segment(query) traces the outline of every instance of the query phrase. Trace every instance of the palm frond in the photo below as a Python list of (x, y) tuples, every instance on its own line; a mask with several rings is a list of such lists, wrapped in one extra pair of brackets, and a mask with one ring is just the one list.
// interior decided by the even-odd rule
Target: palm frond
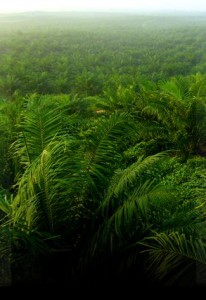
[(11, 214), (11, 204), (13, 200), (13, 196), (10, 196), (10, 200), (9, 197), (7, 195), (2, 193), (1, 195), (0, 193), (0, 210), (5, 214), (8, 216), (12, 215)]
[[(76, 194), (79, 189), (80, 193), (86, 189), (88, 191), (92, 185), (94, 193), (98, 189), (100, 193), (107, 185), (112, 174), (121, 161), (120, 150), (125, 148), (129, 141), (134, 130), (133, 124), (128, 114), (122, 114), (114, 113), (108, 118), (103, 117), (99, 119), (97, 124), (89, 135), (82, 142), (82, 144), (77, 152), (73, 156), (73, 171), (70, 179), (76, 187)], [(129, 131), (131, 135), (127, 135)]]
[(166, 280), (167, 284), (173, 283), (179, 280), (183, 277), (186, 281), (189, 271), (193, 271), (193, 280), (197, 276), (195, 268), (196, 264), (200, 264), (206, 267), (206, 245), (203, 239), (198, 239), (192, 236), (187, 237), (185, 234), (181, 234), (177, 232), (173, 232), (168, 235), (165, 233), (159, 233), (154, 236), (146, 238), (144, 241), (139, 243), (145, 247), (144, 253), (148, 253), (149, 255), (148, 265), (150, 270), (159, 280)]
[(116, 171), (116, 174), (114, 175), (107, 193), (101, 205), (102, 213), (103, 211), (106, 215), (107, 213), (106, 212), (110, 211), (111, 207), (113, 210), (115, 206), (114, 199), (121, 198), (129, 189), (133, 189), (138, 186), (144, 184), (144, 179), (145, 181), (143, 174), (146, 170), (147, 172), (151, 171), (153, 167), (154, 169), (154, 165), (162, 159), (166, 159), (168, 157), (166, 152), (162, 152), (164, 153), (159, 153), (155, 155), (151, 156), (145, 158), (141, 157), (134, 163), (125, 169)]
[(18, 159), (20, 163), (24, 166), (28, 166), (34, 159), (40, 155), (47, 145), (60, 133), (61, 125), (61, 116), (58, 111), (54, 109), (49, 111), (48, 108), (43, 106), (42, 108), (41, 106), (37, 108), (36, 107), (32, 110), (27, 112), (24, 116), (24, 118), (21, 125), (20, 130), (18, 137), (13, 146), (14, 157)]

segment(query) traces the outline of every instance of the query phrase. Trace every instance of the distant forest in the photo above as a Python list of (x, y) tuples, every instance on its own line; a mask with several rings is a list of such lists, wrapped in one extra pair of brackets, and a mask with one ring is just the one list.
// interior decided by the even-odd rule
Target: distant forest
[(206, 99), (206, 14), (151, 15), (110, 13), (54, 13), (32, 12), (0, 15), (0, 263), (0, 286), (55, 285), (74, 287), (85, 286), (112, 287), (134, 285), (137, 289), (146, 286), (156, 287), (169, 286), (197, 287), (206, 285)]

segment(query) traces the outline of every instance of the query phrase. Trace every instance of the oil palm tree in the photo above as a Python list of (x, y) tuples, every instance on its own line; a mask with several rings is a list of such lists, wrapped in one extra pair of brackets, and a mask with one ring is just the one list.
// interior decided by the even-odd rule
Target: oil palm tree
[[(16, 183), (14, 187), (14, 194), (10, 201), (4, 198), (1, 209), (3, 213), (1, 230), (12, 233), (9, 239), (16, 254), (27, 252), (34, 257), (39, 253), (46, 252), (55, 253), (63, 249), (69, 254), (75, 248), (82, 236), (84, 226), (90, 219), (99, 202), (100, 198), (106, 187), (113, 172), (121, 162), (122, 158), (120, 152), (126, 148), (132, 136), (135, 132), (135, 127), (132, 118), (127, 114), (121, 114), (115, 113), (110, 116), (101, 116), (93, 121), (89, 120), (90, 129), (81, 134), (74, 136), (68, 131), (70, 117), (73, 118), (73, 113), (68, 116), (68, 110), (60, 108), (54, 104), (48, 104), (44, 99), (33, 96), (25, 105), (22, 111), (22, 118), (16, 140), (11, 147), (16, 171)], [(68, 126), (65, 126), (66, 119), (68, 122)]]
[(190, 155), (200, 154), (204, 156), (205, 140), (205, 136), (206, 132), (205, 127), (205, 101), (203, 96), (204, 92), (204, 86), (205, 78), (198, 75), (199, 76), (186, 78), (178, 77), (174, 78), (169, 81), (159, 83), (159, 87), (155, 90), (145, 92), (141, 89), (139, 97), (141, 100), (137, 106), (141, 107), (141, 111), (137, 110), (136, 118), (139, 122), (139, 132), (140, 136), (139, 140), (143, 140), (153, 145), (154, 151), (173, 149), (179, 151), (181, 155), (187, 159)]

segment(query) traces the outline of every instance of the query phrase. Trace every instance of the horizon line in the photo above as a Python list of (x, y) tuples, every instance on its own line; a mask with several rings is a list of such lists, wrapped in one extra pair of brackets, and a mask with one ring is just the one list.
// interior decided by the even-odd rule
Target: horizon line
[(0, 14), (13, 14), (32, 13), (79, 13), (77, 12), (84, 13), (88, 12), (97, 13), (108, 13), (112, 12), (123, 13), (129, 13), (127, 12), (134, 13), (141, 12), (148, 13), (206, 13), (206, 9), (204, 10), (175, 9), (146, 9), (130, 8), (120, 9), (122, 8), (104, 9), (93, 9), (89, 8), (91, 9), (75, 9), (69, 10), (71, 9), (63, 10), (47, 10), (42, 9), (32, 10), (6, 11), (0, 11)]

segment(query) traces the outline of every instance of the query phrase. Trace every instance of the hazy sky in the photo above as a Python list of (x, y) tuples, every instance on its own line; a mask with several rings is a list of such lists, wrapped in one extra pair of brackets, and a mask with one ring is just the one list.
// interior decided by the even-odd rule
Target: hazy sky
[(116, 9), (121, 10), (135, 9), (140, 10), (144, 10), (146, 9), (153, 10), (169, 9), (174, 10), (185, 10), (206, 11), (206, 0), (123, 0), (61, 0), (0, 0), (0, 12), (28, 11), (35, 10), (60, 11), (65, 10), (112, 10)]

